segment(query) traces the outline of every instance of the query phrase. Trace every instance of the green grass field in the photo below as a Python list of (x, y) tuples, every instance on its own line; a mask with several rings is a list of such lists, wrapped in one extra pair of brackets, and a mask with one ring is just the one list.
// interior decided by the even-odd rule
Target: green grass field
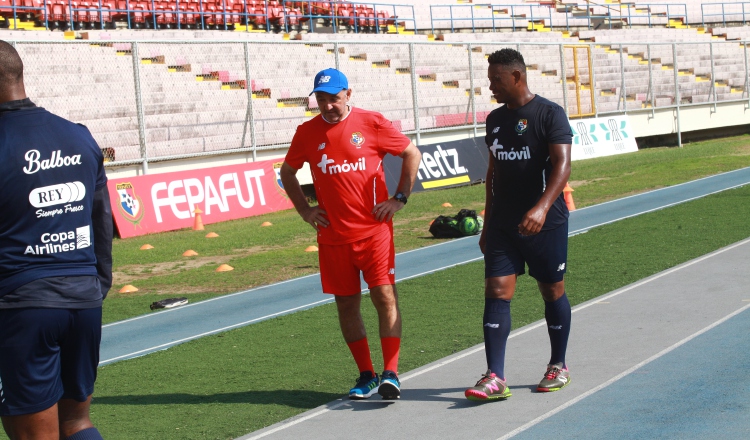
[[(106, 439), (229, 439), (254, 431), (341, 397), (355, 381), (356, 367), (340, 334), (334, 306), (330, 304), (189, 342), (163, 351), (100, 368), (91, 416)], [(147, 304), (166, 295), (187, 294), (194, 301), (317, 271), (317, 256), (301, 251), (315, 240), (313, 232), (292, 210), (208, 227), (221, 235), (218, 239), (204, 239), (205, 232), (183, 231), (115, 241), (116, 289), (127, 283), (142, 288), (137, 294), (121, 295), (114, 290), (105, 302), (105, 321), (109, 322), (149, 312)], [(571, 238), (566, 283), (571, 304), (578, 304), (673, 266), (750, 236), (750, 187), (744, 187), (594, 229)], [(478, 261), (398, 284), (404, 324), (400, 374), (482, 342), (483, 265)], [(750, 137), (742, 137), (687, 145), (683, 148), (659, 149), (574, 163), (571, 181), (579, 207), (750, 165)], [(483, 185), (415, 194), (395, 224), (398, 251), (437, 243), (427, 232), (428, 221), (442, 213), (454, 213), (460, 208), (482, 209), (484, 193)], [(543, 305), (532, 278), (521, 276), (512, 309), (513, 329), (543, 319)], [(370, 335), (377, 335), (375, 309), (365, 300), (363, 313)], [(236, 268), (231, 272), (216, 274), (214, 268), (225, 261)], [(377, 338), (373, 338), (373, 360), (382, 367)], [(179, 256), (189, 248), (201, 254), (190, 260)], [(541, 349), (539, 361), (541, 374), (548, 352)], [(144, 242), (156, 246), (150, 251), (137, 250)], [(259, 228), (261, 221), (273, 221), (273, 228)], [(448, 200), (455, 208), (439, 207)], [(477, 377), (486, 366), (476, 365)]]
[[(91, 415), (106, 439), (224, 439), (233, 438), (275, 423), (343, 396), (354, 381), (357, 371), (338, 329), (335, 307), (329, 304), (183, 344), (168, 350), (101, 367)], [(693, 258), (750, 236), (750, 187), (743, 187), (670, 208), (601, 227), (571, 238), (566, 283), (571, 304), (578, 304)], [(480, 261), (400, 283), (399, 288), (404, 327), (400, 374), (482, 342), (481, 316), (483, 308), (483, 267)], [(543, 319), (543, 305), (532, 278), (520, 277), (512, 308), (513, 328)], [(370, 302), (364, 302), (363, 313), (370, 334), (377, 334), (375, 312)], [(383, 365), (376, 338), (371, 350), (377, 367)], [(541, 349), (539, 355), (540, 375), (549, 351)], [(485, 369), (485, 365), (476, 365), (477, 376)], [(508, 374), (512, 388), (512, 372)], [(403, 388), (408, 393), (408, 381)]]
[[(150, 312), (149, 305), (153, 301), (173, 296), (184, 295), (195, 301), (318, 272), (317, 254), (304, 252), (305, 247), (315, 244), (314, 230), (301, 220), (293, 209), (267, 215), (207, 226), (207, 231), (185, 230), (114, 241), (114, 286), (104, 306), (104, 322), (111, 322)], [(750, 166), (750, 136), (736, 137), (686, 145), (682, 148), (661, 148), (649, 149), (630, 154), (573, 162), (571, 179), (577, 208), (710, 175)], [(427, 231), (429, 222), (439, 214), (454, 214), (461, 208), (481, 210), (484, 204), (484, 185), (477, 185), (446, 190), (413, 194), (406, 209), (398, 213), (394, 225), (397, 252), (438, 243)], [(133, 294), (118, 294), (119, 289), (126, 284), (136, 285), (140, 290)], [(217, 274), (213, 271), (223, 262), (235, 267), (234, 271)], [(188, 249), (196, 250), (200, 256), (185, 258), (181, 254)], [(221, 236), (211, 239), (204, 238), (208, 231), (216, 231)], [(146, 242), (155, 248), (145, 251), (138, 250)], [(272, 222), (273, 226), (266, 228), (259, 227), (264, 220)], [(453, 208), (442, 208), (443, 202), (451, 202)]]

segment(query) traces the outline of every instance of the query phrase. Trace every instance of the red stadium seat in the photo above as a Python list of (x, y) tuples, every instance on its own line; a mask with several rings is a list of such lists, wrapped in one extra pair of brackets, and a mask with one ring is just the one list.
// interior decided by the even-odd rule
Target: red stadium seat
[(126, 0), (114, 0), (114, 5), (113, 9), (117, 10), (112, 12), (112, 19), (116, 21), (119, 20), (123, 20), (127, 18), (128, 10), (128, 4)]
[(251, 21), (253, 21), (257, 26), (261, 27), (265, 27), (267, 23), (267, 15), (265, 7), (257, 7), (254, 12), (255, 16), (251, 17)]

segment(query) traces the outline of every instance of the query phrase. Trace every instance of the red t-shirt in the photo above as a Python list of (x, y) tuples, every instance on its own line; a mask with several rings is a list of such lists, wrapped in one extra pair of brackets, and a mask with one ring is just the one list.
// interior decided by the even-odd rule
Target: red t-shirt
[(409, 139), (393, 127), (392, 123), (379, 113), (352, 107), (344, 120), (334, 124), (328, 123), (319, 115), (301, 125), (297, 129), (285, 159), (286, 163), (299, 170), (305, 162), (309, 162), (320, 207), (325, 211), (330, 222), (329, 227), (319, 227), (318, 242), (324, 244), (345, 244), (375, 235), (384, 228), (390, 228), (390, 222), (378, 222), (370, 211), (376, 204), (387, 200), (389, 196), (382, 164), (382, 160), (386, 153), (400, 155), (410, 143)]

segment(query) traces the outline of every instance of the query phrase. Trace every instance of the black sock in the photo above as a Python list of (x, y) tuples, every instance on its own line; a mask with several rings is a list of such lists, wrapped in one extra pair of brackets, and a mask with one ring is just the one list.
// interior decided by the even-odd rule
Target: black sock
[(493, 298), (485, 298), (485, 307), (483, 319), (483, 325), (485, 344), (485, 350), (488, 368), (499, 377), (504, 380), (505, 378), (504, 369), (505, 349), (511, 326), (510, 301)]
[(547, 324), (551, 348), (551, 356), (549, 364), (562, 363), (565, 368), (565, 358), (571, 323), (571, 307), (565, 292), (559, 299), (553, 302), (545, 302), (545, 317)]
[(99, 432), (96, 427), (92, 427), (79, 431), (71, 436), (65, 438), (65, 440), (103, 440), (103, 438)]

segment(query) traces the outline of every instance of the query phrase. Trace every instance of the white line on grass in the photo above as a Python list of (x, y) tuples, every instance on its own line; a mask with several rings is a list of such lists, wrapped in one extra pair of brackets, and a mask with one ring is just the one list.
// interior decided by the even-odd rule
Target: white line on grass
[[(509, 438), (510, 434), (514, 435), (551, 416), (568, 406), (620, 379), (640, 367), (663, 355), (747, 309), (750, 308), (750, 304), (744, 307), (674, 345), (599, 386), (573, 400), (567, 404), (532, 421), (503, 437), (501, 439)], [(624, 293), (678, 271), (745, 244), (750, 243), (750, 238), (710, 253), (650, 277), (631, 285), (574, 307), (571, 311), (574, 313), (589, 307), (596, 303)], [(346, 404), (348, 400), (339, 400), (325, 405), (318, 410), (310, 414), (292, 418), (273, 429), (251, 436), (240, 437), (236, 440), (256, 440), (280, 431), (338, 408)], [(435, 364), (419, 369), (410, 374), (406, 374), (400, 379), (403, 382), (449, 364), (463, 358), (484, 350), (484, 343), (436, 362)], [(533, 323), (511, 333), (508, 339), (516, 337), (538, 328), (546, 325), (545, 320)]]
[(728, 315), (656, 354), (649, 358), (637, 364), (607, 381), (546, 413), (529, 422), (501, 437), (497, 440), (503, 440), (508, 439), (532, 427), (565, 409), (574, 405), (585, 398), (603, 389), (625, 377), (642, 367), (705, 333), (750, 308), (750, 303), (740, 309), (733, 312)]

